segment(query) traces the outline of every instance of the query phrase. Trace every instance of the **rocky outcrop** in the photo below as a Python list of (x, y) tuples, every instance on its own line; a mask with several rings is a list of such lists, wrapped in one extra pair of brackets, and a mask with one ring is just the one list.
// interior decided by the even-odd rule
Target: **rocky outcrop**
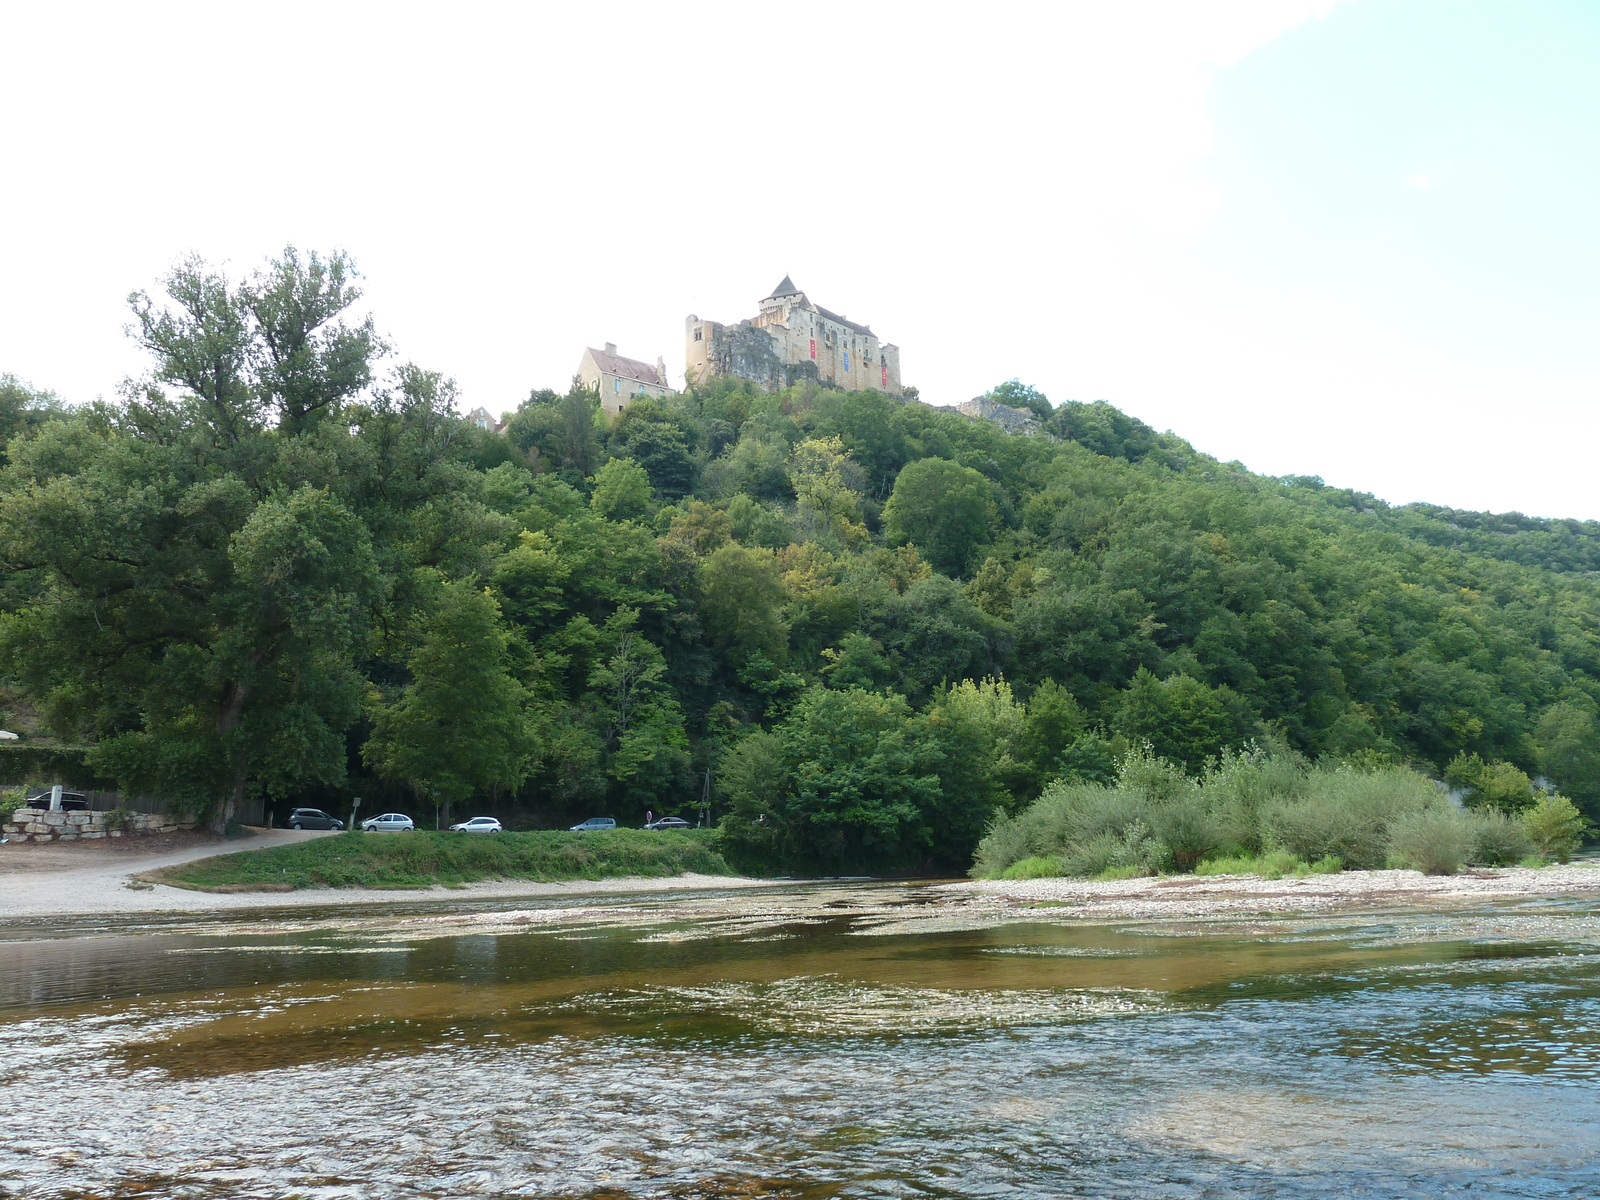
[(0, 829), (10, 839), (21, 842), (45, 842), (99, 839), (172, 832), (195, 827), (196, 819), (168, 814), (132, 813), (116, 810), (110, 812), (86, 811), (59, 812), (23, 807), (13, 811)]
[(1026, 436), (1040, 433), (1042, 429), (1041, 421), (1030, 411), (1001, 404), (984, 395), (954, 406), (942, 405), (928, 405), (937, 411), (958, 413), (973, 419), (984, 420), (996, 425), (1009, 433)]

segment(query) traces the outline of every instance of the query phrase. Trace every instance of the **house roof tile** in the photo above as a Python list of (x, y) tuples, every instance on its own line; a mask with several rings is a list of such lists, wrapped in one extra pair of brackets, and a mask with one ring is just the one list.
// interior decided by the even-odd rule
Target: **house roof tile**
[(586, 350), (602, 372), (658, 386), (666, 386), (666, 381), (661, 379), (655, 365), (646, 363), (612, 354), (591, 347)]

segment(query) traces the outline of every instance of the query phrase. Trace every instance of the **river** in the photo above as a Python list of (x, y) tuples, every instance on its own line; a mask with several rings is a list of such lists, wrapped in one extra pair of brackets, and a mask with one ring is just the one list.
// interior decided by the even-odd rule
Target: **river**
[(962, 908), (924, 885), (835, 883), (746, 892), (498, 902), (400, 900), (386, 906), (0, 923), (0, 1196), (36, 1198), (247, 1198), (646, 1197), (1593, 1197), (1600, 1194), (1600, 914), (1591, 901), (1540, 899), (1257, 919), (1083, 920), (1066, 907)]

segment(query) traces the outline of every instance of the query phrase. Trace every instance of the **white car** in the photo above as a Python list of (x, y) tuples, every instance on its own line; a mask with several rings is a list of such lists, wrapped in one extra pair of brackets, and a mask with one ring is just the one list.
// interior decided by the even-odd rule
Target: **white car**
[(497, 833), (502, 832), (502, 825), (497, 819), (490, 817), (475, 817), (468, 821), (450, 826), (450, 831), (481, 833)]
[(413, 820), (404, 814), (392, 813), (385, 813), (370, 818), (361, 822), (360, 828), (364, 831), (370, 832), (383, 831), (414, 831), (415, 827)]

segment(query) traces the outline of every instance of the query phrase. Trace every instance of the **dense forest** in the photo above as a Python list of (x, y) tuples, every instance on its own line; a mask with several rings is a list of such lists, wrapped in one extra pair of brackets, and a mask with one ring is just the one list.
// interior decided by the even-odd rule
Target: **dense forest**
[(0, 555), (5, 568), (0, 654), (8, 722), (34, 746), (80, 747), (85, 770), (126, 790), (169, 795), (223, 826), (241, 799), (412, 809), (478, 804), (525, 828), (710, 808), (738, 862), (787, 867), (962, 868), (997, 815), (1020, 812), (1057, 780), (1105, 784), (1138, 746), (1191, 772), (1252, 741), (1323, 762), (1411, 765), (1469, 788), (1543, 776), (1593, 814), (1600, 810), (1600, 525), (1386, 503), (1309, 477), (1267, 478), (1210, 457), (1104, 403), (1055, 403), (1015, 380), (992, 394), (1042, 418), (1034, 437), (888, 395), (803, 386), (773, 395), (720, 379), (607, 416), (582, 387), (532, 390), (499, 436), (463, 421), (450, 379), (397, 359), (371, 322), (348, 315), (360, 293), (347, 258), (289, 252), (242, 281), (195, 260), (132, 301), (131, 332), (150, 364), (113, 399), (71, 409), (11, 378), (0, 385)]

